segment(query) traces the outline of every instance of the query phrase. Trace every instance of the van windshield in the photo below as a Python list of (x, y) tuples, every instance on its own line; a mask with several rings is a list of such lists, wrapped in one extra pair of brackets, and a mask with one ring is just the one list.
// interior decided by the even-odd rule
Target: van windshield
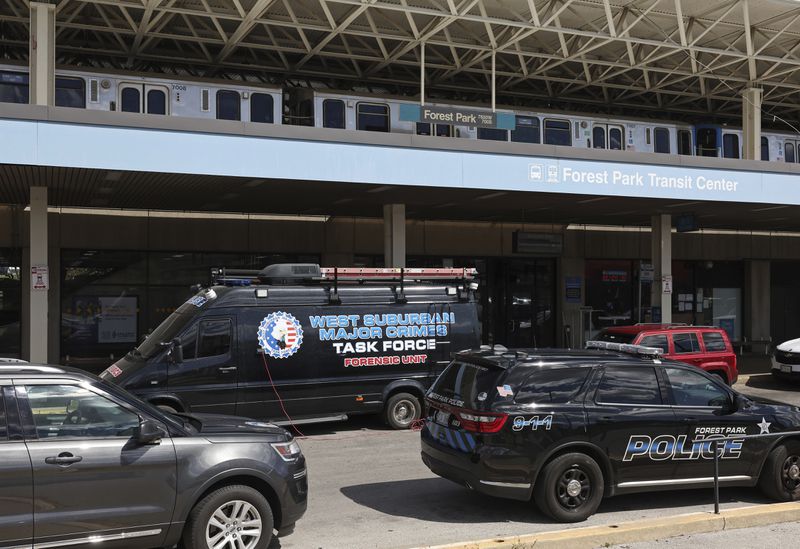
[(172, 341), (191, 322), (206, 303), (215, 299), (217, 295), (213, 289), (207, 289), (200, 292), (191, 298), (177, 309), (168, 317), (137, 347), (131, 353), (135, 358), (150, 359), (164, 349), (162, 344)]

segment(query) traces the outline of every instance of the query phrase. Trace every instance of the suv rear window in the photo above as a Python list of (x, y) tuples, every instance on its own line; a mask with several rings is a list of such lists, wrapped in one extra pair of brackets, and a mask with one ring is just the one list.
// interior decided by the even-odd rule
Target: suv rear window
[(667, 354), (669, 351), (668, 341), (666, 335), (660, 334), (662, 335), (654, 335), (646, 336), (641, 339), (639, 343), (642, 346), (661, 349), (664, 354)]
[(726, 351), (727, 347), (724, 339), (721, 333), (715, 332), (704, 332), (702, 335), (705, 346), (707, 352), (715, 352)]
[(515, 398), (515, 402), (522, 404), (534, 403), (538, 404), (559, 403), (569, 402), (581, 389), (591, 369), (584, 367), (548, 369), (538, 371), (530, 375), (521, 386)]
[(497, 368), (491, 368), (464, 362), (453, 362), (439, 377), (429, 391), (428, 397), (435, 401), (454, 406), (475, 409), (485, 408), (486, 404), (497, 389), (497, 380), (504, 370)]
[(604, 330), (594, 339), (601, 341), (612, 342), (616, 343), (629, 344), (633, 342), (635, 334), (631, 334), (623, 333), (612, 332)]

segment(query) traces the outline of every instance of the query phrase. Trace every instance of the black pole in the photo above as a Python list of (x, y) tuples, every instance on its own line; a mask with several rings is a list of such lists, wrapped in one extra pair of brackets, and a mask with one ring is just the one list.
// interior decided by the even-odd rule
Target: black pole
[(719, 515), (719, 457), (718, 452), (719, 444), (718, 446), (719, 441), (716, 439), (713, 441), (714, 459), (714, 513)]

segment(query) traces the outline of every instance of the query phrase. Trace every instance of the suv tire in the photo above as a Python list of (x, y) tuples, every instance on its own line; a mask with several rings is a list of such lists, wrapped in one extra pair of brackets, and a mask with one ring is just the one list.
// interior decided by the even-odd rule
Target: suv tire
[(800, 442), (793, 440), (788, 440), (775, 447), (770, 453), (766, 460), (759, 479), (759, 487), (764, 494), (773, 499), (784, 502), (800, 500)]
[(602, 499), (604, 491), (604, 479), (601, 469), (595, 460), (583, 453), (570, 453), (559, 456), (546, 464), (534, 487), (534, 497), (536, 505), (545, 514), (558, 522), (580, 522), (595, 513)]
[(418, 398), (411, 394), (402, 392), (392, 395), (388, 400), (384, 409), (384, 420), (390, 427), (397, 430), (410, 428), (414, 422), (420, 419), (422, 414), (422, 406)]
[[(244, 485), (229, 485), (213, 491), (196, 504), (190, 513), (182, 540), (182, 549), (214, 549), (219, 542), (229, 536), (241, 538), (245, 549), (266, 549), (272, 540), (274, 523), (272, 511), (265, 497), (255, 489)], [(249, 529), (242, 524), (253, 524), (249, 530), (254, 535), (241, 534)], [(259, 521), (260, 528), (254, 525)]]

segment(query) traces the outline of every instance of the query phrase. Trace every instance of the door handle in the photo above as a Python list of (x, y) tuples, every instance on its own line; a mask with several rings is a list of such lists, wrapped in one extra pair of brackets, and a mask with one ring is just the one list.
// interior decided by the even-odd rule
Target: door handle
[(52, 465), (66, 466), (82, 461), (82, 456), (75, 456), (68, 452), (62, 452), (57, 456), (45, 457), (45, 463)]
[(602, 416), (598, 419), (598, 423), (602, 424), (606, 424), (613, 423), (614, 419), (612, 416)]
[(693, 417), (685, 417), (681, 420), (685, 423), (693, 423), (697, 421), (697, 418)]
[(232, 372), (237, 370), (237, 367), (235, 366), (232, 366), (228, 367), (222, 367), (218, 368), (218, 371), (221, 373), (225, 373)]

